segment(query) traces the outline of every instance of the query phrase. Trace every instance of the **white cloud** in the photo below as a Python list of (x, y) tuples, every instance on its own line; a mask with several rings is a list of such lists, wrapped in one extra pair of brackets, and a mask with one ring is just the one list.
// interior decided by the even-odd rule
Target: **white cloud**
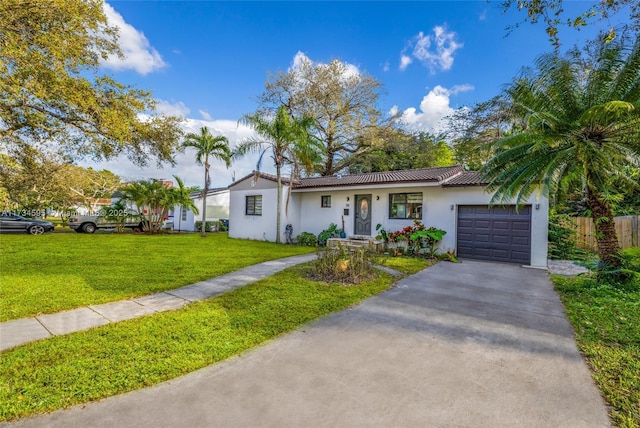
[(144, 34), (131, 25), (126, 23), (124, 19), (112, 6), (105, 2), (104, 5), (104, 10), (109, 26), (113, 26), (118, 27), (119, 33), (118, 43), (125, 58), (119, 58), (113, 55), (108, 57), (103, 63), (105, 67), (117, 70), (134, 70), (140, 74), (145, 75), (151, 72), (165, 67), (166, 65), (161, 56), (150, 44)]
[[(473, 90), (473, 86), (468, 84), (457, 85), (449, 89), (443, 87), (439, 85), (430, 90), (423, 98), (419, 106), (419, 111), (414, 107), (410, 107), (404, 110), (400, 116), (399, 121), (404, 124), (406, 128), (412, 131), (424, 131), (434, 133), (439, 133), (446, 130), (446, 122), (442, 120), (456, 111), (450, 105), (450, 97), (461, 92)], [(394, 116), (400, 112), (399, 106), (393, 106), (388, 113)]]
[[(188, 149), (181, 153), (177, 153), (175, 157), (176, 164), (174, 166), (168, 165), (163, 168), (158, 168), (151, 159), (149, 166), (141, 168), (135, 165), (124, 156), (120, 156), (111, 160), (102, 162), (80, 162), (82, 166), (109, 170), (126, 180), (148, 179), (152, 178), (173, 180), (173, 175), (180, 177), (187, 186), (198, 186), (202, 187), (204, 178), (203, 166), (196, 164), (195, 155), (192, 149)], [(204, 120), (188, 118), (181, 125), (185, 133), (200, 133), (200, 127), (207, 126), (213, 135), (226, 135), (232, 149), (244, 140), (255, 135), (252, 129), (233, 120), (219, 119)], [(234, 175), (238, 179), (250, 173), (255, 169), (258, 155), (248, 155), (241, 159), (234, 161), (228, 170), (222, 162), (215, 160), (211, 162), (211, 187), (227, 187), (231, 182)], [(269, 158), (265, 156), (261, 168), (265, 172), (276, 173)], [(183, 107), (188, 113), (189, 109), (181, 102), (171, 104), (164, 102), (168, 106)]]
[(401, 53), (400, 70), (404, 70), (412, 63), (414, 58), (418, 60), (429, 69), (433, 73), (439, 70), (445, 71), (450, 69), (453, 65), (455, 52), (459, 49), (463, 47), (463, 44), (457, 41), (457, 33), (451, 31), (447, 31), (446, 25), (433, 27), (432, 34), (425, 34), (421, 32), (411, 39)]
[(199, 112), (203, 119), (210, 121), (213, 120), (211, 116), (207, 111), (203, 110), (199, 110)]
[(156, 111), (162, 115), (178, 116), (182, 117), (186, 117), (190, 113), (190, 109), (181, 101), (173, 104), (167, 101), (160, 99), (156, 99)]
[(487, 16), (487, 11), (486, 9), (482, 11), (478, 18), (480, 22), (486, 20)]
[(409, 56), (402, 54), (401, 56), (400, 65), (399, 67), (400, 71), (404, 71), (413, 61)]
[(390, 65), (388, 61), (383, 64), (383, 70), (384, 72), (388, 72), (390, 69)]

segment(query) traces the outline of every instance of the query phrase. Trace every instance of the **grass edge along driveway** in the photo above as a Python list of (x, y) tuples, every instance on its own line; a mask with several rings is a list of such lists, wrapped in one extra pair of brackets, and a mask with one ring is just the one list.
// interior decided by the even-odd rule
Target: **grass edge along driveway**
[(2, 258), (0, 281), (0, 322), (77, 308), (84, 306), (133, 298), (173, 289), (234, 271), (258, 263), (285, 257), (313, 252), (313, 248), (227, 238), (227, 234), (210, 234), (204, 239), (196, 234), (173, 234), (152, 236), (127, 234), (74, 234), (26, 235), (2, 235), (0, 246)]
[(611, 407), (610, 416), (615, 424), (621, 428), (640, 428), (640, 284), (626, 289), (606, 284), (599, 284), (592, 278), (569, 278), (558, 276), (551, 277), (563, 303), (568, 317), (575, 331), (575, 338), (578, 348), (589, 364), (592, 375), (604, 398)]
[(8, 420), (67, 407), (146, 387), (177, 377), (238, 354), (327, 314), (349, 307), (388, 288), (396, 279), (385, 273), (378, 272), (372, 281), (352, 286), (320, 283), (305, 279), (304, 275), (310, 265), (306, 264), (287, 269), (273, 276), (220, 296), (196, 303), (182, 309), (152, 315), (24, 345), (2, 353), (0, 361), (0, 420)]

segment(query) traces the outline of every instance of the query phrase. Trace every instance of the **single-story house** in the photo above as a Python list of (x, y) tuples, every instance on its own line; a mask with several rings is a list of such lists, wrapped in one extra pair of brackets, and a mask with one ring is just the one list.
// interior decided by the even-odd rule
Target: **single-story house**
[[(176, 205), (173, 210), (172, 216), (173, 230), (178, 231), (196, 231), (195, 226), (195, 221), (202, 221), (202, 206), (203, 200), (201, 191), (194, 191), (190, 196), (198, 210), (198, 214), (194, 214), (194, 212), (180, 205)], [(206, 210), (206, 221), (211, 222), (229, 219), (229, 188), (216, 188), (208, 190), (206, 200), (207, 205)]]
[[(433, 226), (447, 231), (439, 246), (439, 250), (455, 252), (458, 257), (516, 263), (538, 267), (547, 267), (548, 198), (542, 195), (533, 195), (519, 207), (512, 205), (489, 205), (492, 195), (488, 193), (479, 173), (464, 171), (461, 165), (457, 166), (296, 179), (283, 178), (283, 191), (281, 215), (281, 241), (285, 242), (285, 225), (292, 224), (294, 237), (303, 232), (319, 233), (333, 223), (344, 229), (348, 237), (375, 238), (377, 225), (381, 224), (386, 231), (392, 232), (413, 224), (413, 219), (419, 219), (427, 227)], [(229, 213), (230, 219), (229, 237), (275, 241), (276, 227), (277, 183), (275, 175), (260, 172), (250, 174), (230, 185)]]

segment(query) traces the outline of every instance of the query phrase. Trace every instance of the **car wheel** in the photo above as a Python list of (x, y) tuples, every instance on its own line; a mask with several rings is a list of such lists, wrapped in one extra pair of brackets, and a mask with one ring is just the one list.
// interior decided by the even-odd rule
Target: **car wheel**
[(82, 226), (82, 231), (86, 233), (94, 233), (96, 229), (96, 227), (94, 224), (90, 223), (87, 223)]
[(35, 226), (31, 226), (28, 230), (29, 233), (33, 235), (39, 235), (44, 233), (45, 231), (44, 227), (39, 225), (33, 225)]

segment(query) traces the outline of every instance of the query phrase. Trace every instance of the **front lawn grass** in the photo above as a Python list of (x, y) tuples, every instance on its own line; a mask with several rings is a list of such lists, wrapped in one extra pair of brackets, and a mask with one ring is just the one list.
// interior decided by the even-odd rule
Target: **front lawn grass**
[(0, 321), (9, 320), (135, 297), (175, 288), (231, 272), (250, 265), (283, 257), (313, 252), (314, 248), (279, 245), (266, 242), (231, 239), (225, 234), (211, 234), (203, 239), (197, 234), (174, 234), (153, 236), (126, 234), (55, 234), (36, 235), (0, 235)]
[(400, 257), (380, 256), (373, 260), (374, 262), (386, 267), (396, 270), (405, 274), (414, 274), (436, 263), (436, 261), (430, 259), (414, 257)]
[(343, 309), (387, 289), (394, 282), (390, 275), (377, 271), (375, 279), (358, 285), (346, 286), (319, 283), (304, 279), (309, 266), (302, 265), (288, 269), (273, 276), (215, 298), (195, 303), (179, 310), (152, 315), (24, 345), (2, 353), (0, 361), (0, 420), (7, 420), (62, 408), (149, 386), (187, 373), (235, 355), (329, 313)]
[(569, 318), (576, 332), (576, 338), (579, 349), (587, 359), (592, 369), (592, 375), (606, 400), (612, 407), (610, 415), (617, 426), (627, 428), (640, 427), (640, 284), (623, 289), (608, 285), (597, 284), (594, 279), (553, 277), (554, 282), (564, 304)]

